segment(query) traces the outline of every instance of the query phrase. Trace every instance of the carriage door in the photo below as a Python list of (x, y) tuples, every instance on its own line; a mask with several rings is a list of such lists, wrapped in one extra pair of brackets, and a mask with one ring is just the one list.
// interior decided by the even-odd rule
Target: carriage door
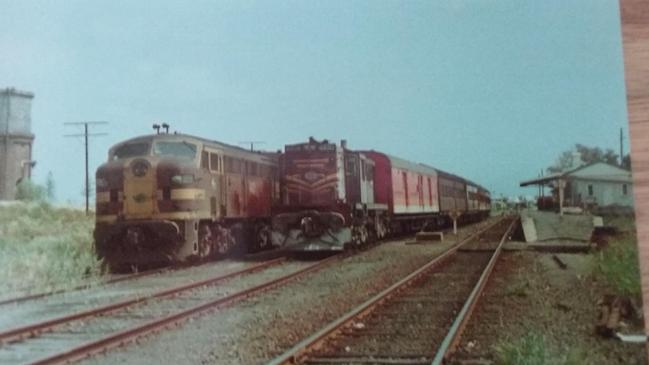
[(220, 160), (222, 155), (219, 151), (213, 150), (209, 150), (209, 161), (210, 181), (210, 185), (208, 189), (208, 194), (210, 201), (210, 214), (212, 218), (216, 218), (225, 214), (224, 209), (221, 209), (223, 200), (222, 193), (224, 189), (222, 187), (222, 164)]
[(366, 159), (364, 155), (360, 155), (361, 167), (360, 165), (361, 175), (361, 203), (374, 203), (373, 169), (373, 164), (371, 160)]
[(419, 206), (423, 209), (424, 203), (424, 194), (423, 181), (423, 177), (422, 175), (418, 175), (418, 179), (417, 186), (419, 202)]

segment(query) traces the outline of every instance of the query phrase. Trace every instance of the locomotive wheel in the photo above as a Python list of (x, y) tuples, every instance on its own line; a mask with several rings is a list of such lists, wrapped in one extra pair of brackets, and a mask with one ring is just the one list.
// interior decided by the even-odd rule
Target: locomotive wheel
[(210, 257), (213, 253), (214, 240), (214, 236), (211, 229), (210, 229), (209, 225), (202, 225), (199, 238), (199, 254), (201, 258), (206, 258)]
[(227, 253), (235, 244), (235, 239), (232, 233), (231, 229), (219, 226), (218, 230), (219, 230), (218, 236), (216, 242), (216, 247), (218, 254), (223, 255)]
[(270, 229), (268, 225), (261, 223), (263, 224), (258, 224), (255, 230), (255, 234), (254, 241), (256, 250), (262, 250), (270, 248), (271, 244), (271, 234)]
[(359, 247), (367, 243), (368, 239), (368, 233), (367, 228), (363, 225), (359, 226), (354, 226), (352, 229), (352, 242), (354, 246)]

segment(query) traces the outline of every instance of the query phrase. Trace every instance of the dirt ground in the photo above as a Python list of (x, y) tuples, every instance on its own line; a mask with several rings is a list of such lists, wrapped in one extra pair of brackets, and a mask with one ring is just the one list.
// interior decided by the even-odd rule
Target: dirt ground
[[(557, 254), (558, 258), (568, 266), (564, 269), (552, 258), (552, 254), (526, 251), (503, 254), (463, 335), (458, 350), (451, 364), (468, 364), (481, 359), (483, 364), (501, 364), (503, 344), (512, 344), (527, 336), (533, 335), (544, 343), (544, 356), (547, 360), (538, 364), (646, 364), (645, 347), (641, 344), (628, 344), (614, 339), (604, 339), (594, 334), (599, 314), (597, 302), (605, 294), (610, 293), (603, 282), (598, 281), (592, 273), (593, 254)], [(643, 333), (641, 322), (627, 323), (628, 327), (622, 330), (626, 333)]]

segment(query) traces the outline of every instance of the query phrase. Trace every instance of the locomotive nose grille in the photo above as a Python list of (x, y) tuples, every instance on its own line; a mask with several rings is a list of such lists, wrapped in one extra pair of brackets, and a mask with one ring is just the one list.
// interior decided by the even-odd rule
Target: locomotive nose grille
[(126, 218), (134, 218), (138, 219), (151, 217), (153, 215), (156, 201), (156, 185), (154, 169), (148, 161), (142, 159), (138, 159), (131, 162), (124, 170), (124, 214)]

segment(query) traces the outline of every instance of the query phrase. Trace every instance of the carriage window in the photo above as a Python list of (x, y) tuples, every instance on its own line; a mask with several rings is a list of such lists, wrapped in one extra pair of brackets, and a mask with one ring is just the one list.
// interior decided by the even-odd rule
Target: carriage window
[(111, 155), (111, 160), (115, 160), (133, 157), (142, 156), (148, 155), (150, 147), (149, 143), (132, 143), (126, 144), (121, 146), (114, 150), (112, 157)]
[(195, 145), (184, 141), (180, 142), (159, 141), (154, 144), (153, 151), (154, 155), (165, 156), (171, 156), (186, 159), (192, 159), (196, 158), (197, 146)]
[(219, 171), (219, 158), (218, 154), (212, 153), (210, 153), (210, 170), (215, 171)]
[(201, 154), (201, 167), (205, 169), (209, 169), (209, 153), (205, 151), (202, 151)]

